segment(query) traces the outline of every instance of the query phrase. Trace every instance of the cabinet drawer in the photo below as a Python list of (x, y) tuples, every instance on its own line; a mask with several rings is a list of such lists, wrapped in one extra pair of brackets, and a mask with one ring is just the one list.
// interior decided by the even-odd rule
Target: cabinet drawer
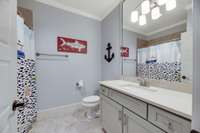
[(165, 132), (153, 125), (147, 121), (143, 119), (131, 112), (125, 109), (124, 112), (124, 126), (123, 131), (124, 129), (124, 133), (165, 133)]
[(143, 102), (130, 97), (116, 91), (112, 90), (110, 90), (110, 92), (109, 97), (122, 105), (130, 110), (134, 112), (140, 116), (146, 119), (147, 119), (147, 104)]
[(191, 122), (186, 120), (182, 118), (172, 114), (165, 111), (152, 106), (149, 106), (149, 111), (148, 120), (157, 126), (166, 131), (169, 133), (190, 133), (191, 127)]
[(109, 94), (109, 89), (103, 86), (101, 86), (100, 93), (106, 96), (110, 95)]

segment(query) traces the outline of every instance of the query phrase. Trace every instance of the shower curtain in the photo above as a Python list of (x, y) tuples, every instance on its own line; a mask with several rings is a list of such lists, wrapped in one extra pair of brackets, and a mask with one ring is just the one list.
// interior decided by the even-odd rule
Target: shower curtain
[(181, 60), (180, 41), (172, 41), (174, 42), (170, 42), (153, 46), (152, 46), (145, 48), (138, 49), (138, 63), (137, 68), (139, 78), (140, 77), (152, 79), (161, 80), (176, 81), (180, 81), (181, 79)]
[(17, 78), (17, 96), (18, 100), (25, 103), (25, 108), (23, 108), (18, 111), (17, 118), (17, 129), (19, 133), (28, 133), (28, 132), (31, 127), (33, 122), (36, 120), (37, 116), (37, 105), (36, 107), (37, 99), (36, 79), (35, 68), (35, 51), (34, 38), (34, 34), (33, 30), (32, 30), (24, 24), (24, 20), (21, 16), (17, 16), (17, 33), (18, 41), (17, 62), (17, 71), (18, 69)]

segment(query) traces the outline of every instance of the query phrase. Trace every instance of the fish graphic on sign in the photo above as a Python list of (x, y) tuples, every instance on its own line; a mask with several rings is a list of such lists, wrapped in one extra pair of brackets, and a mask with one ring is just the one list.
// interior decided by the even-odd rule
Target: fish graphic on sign
[(87, 53), (87, 41), (75, 39), (63, 37), (58, 37), (57, 40), (57, 48), (59, 52), (64, 52), (79, 53)]
[(129, 57), (129, 48), (127, 47), (121, 47), (121, 57)]

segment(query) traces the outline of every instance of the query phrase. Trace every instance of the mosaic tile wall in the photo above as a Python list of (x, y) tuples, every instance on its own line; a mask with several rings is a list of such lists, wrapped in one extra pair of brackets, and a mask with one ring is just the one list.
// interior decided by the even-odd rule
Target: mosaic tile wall
[(139, 77), (154, 79), (159, 80), (176, 81), (181, 81), (181, 63), (179, 62), (167, 63), (168, 62), (164, 63), (156, 63), (142, 64), (138, 64), (137, 67), (137, 71), (139, 72), (137, 72)]
[(18, 127), (17, 128), (19, 133), (28, 133), (28, 132), (31, 127), (32, 123), (36, 120), (37, 114), (37, 107), (36, 107), (38, 92), (37, 94), (36, 83), (36, 74), (35, 61), (30, 59), (18, 58), (18, 73), (17, 78), (18, 82), (17, 87), (17, 99), (25, 103), (25, 108), (19, 110), (17, 116), (17, 123)]

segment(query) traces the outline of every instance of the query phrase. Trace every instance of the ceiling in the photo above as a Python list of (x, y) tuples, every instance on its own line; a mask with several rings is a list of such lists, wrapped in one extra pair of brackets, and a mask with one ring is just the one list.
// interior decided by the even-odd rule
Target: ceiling
[[(124, 4), (123, 11), (124, 18), (123, 16), (123, 18), (124, 28), (135, 32), (143, 35), (148, 36), (161, 32), (165, 30), (173, 28), (180, 25), (186, 24), (187, 16), (187, 9), (189, 9), (191, 5), (192, 1), (193, 0), (177, 0), (177, 5), (176, 9), (172, 10), (173, 11), (167, 12), (165, 10), (165, 6), (162, 6), (161, 9), (161, 13), (163, 14), (159, 19), (155, 20), (151, 20), (151, 18), (150, 14), (148, 14), (147, 19), (147, 24), (143, 26), (139, 26), (139, 24), (130, 22), (130, 17), (131, 13), (137, 6), (143, 0), (126, 0)], [(140, 9), (139, 7), (138, 9)]]
[[(186, 8), (187, 8), (191, 5), (192, 1), (193, 0), (177, 0), (177, 8), (172, 11), (168, 12), (165, 11), (165, 7), (163, 5), (160, 12), (164, 15), (157, 20), (152, 21), (149, 14), (147, 17), (147, 24), (143, 26), (139, 26), (139, 24), (138, 23), (134, 23), (134, 24), (130, 22), (130, 15), (131, 13), (142, 0), (126, 0), (124, 4), (123, 15), (124, 28), (138, 33), (143, 35), (148, 36), (158, 33), (171, 28), (185, 24), (186, 24), (187, 15), (187, 11)], [(118, 5), (121, 0), (37, 0), (37, 1), (59, 8), (65, 10), (84, 16), (101, 21), (102, 20)]]
[(77, 14), (81, 15), (98, 20), (100, 20), (100, 21), (106, 16), (118, 5), (121, 0), (36, 0), (38, 1), (52, 6), (66, 10)]

